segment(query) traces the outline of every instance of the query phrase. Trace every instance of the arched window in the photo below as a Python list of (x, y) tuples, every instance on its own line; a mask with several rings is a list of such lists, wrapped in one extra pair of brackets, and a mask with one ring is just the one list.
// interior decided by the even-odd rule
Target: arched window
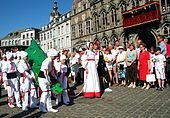
[(50, 44), (50, 48), (53, 48), (52, 43), (51, 41)]
[(169, 29), (166, 25), (163, 29), (163, 32), (164, 36), (168, 36), (168, 35), (170, 32), (169, 33)]
[(47, 39), (49, 39), (49, 31), (47, 34)]
[(18, 45), (17, 40), (15, 40), (15, 45)]
[(123, 1), (120, 6), (121, 10), (121, 12), (123, 12), (127, 10), (127, 3), (124, 1)]
[(113, 8), (111, 10), (111, 16), (112, 24), (116, 24), (117, 19), (116, 10), (117, 9)]
[(60, 27), (58, 27), (58, 35), (60, 35)]
[(94, 31), (98, 31), (99, 29), (99, 19), (97, 15), (98, 14), (94, 15), (94, 19), (93, 17), (94, 21), (93, 20), (94, 24), (94, 28), (93, 26), (94, 30)]
[(102, 12), (102, 20), (103, 28), (105, 29), (107, 26), (107, 16), (106, 12)]
[(14, 43), (14, 40), (12, 40), (12, 45), (16, 45)]
[(50, 31), (50, 40), (52, 37), (52, 31)]
[(5, 44), (5, 46), (8, 46), (8, 41), (6, 41)]
[(25, 42), (24, 40), (22, 44), (25, 46)]

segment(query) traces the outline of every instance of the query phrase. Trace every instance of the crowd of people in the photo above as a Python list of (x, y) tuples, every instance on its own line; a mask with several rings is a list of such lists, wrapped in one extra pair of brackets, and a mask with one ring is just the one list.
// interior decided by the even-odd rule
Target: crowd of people
[(62, 102), (66, 105), (70, 104), (68, 80), (71, 79), (73, 84), (78, 85), (83, 84), (83, 93), (84, 97), (101, 97), (103, 92), (112, 92), (111, 86), (120, 86), (130, 88), (135, 88), (138, 86), (143, 89), (147, 90), (151, 88), (155, 88), (156, 90), (163, 91), (170, 79), (168, 74), (170, 70), (170, 46), (167, 41), (163, 36), (157, 36), (158, 47), (151, 47), (148, 50), (143, 42), (140, 38), (135, 45), (130, 41), (128, 42), (127, 47), (121, 46), (119, 41), (116, 41), (115, 45), (111, 44), (107, 46), (99, 46), (99, 42), (90, 42), (88, 45), (88, 49), (82, 48), (75, 50), (71, 53), (67, 50), (63, 50), (62, 52), (57, 51), (54, 49), (50, 49), (47, 53), (47, 57), (42, 63), (38, 77), (39, 86), (42, 92), (39, 105), (38, 107), (37, 102), (37, 96), (36, 89), (33, 83), (36, 81), (35, 76), (27, 60), (29, 54), (24, 51), (19, 51), (15, 53), (6, 53), (3, 57), (0, 64), (1, 74), (0, 78), (8, 94), (8, 104), (11, 108), (15, 107), (14, 104), (14, 98), (18, 107), (22, 107), (23, 111), (28, 111), (28, 108), (35, 108), (39, 107), (42, 112), (58, 112), (58, 110), (52, 108), (51, 99), (52, 94), (51, 91), (51, 87), (52, 83), (51, 80), (52, 76), (58, 83), (60, 83), (64, 91), (61, 95), (55, 95), (56, 99), (56, 104), (60, 104)]

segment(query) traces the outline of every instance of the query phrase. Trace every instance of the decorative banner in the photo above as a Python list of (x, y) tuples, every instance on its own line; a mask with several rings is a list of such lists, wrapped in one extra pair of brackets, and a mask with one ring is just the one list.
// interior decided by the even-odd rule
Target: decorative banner
[[(144, 6), (138, 7), (138, 8), (123, 12), (122, 15), (123, 13), (123, 27), (126, 28), (132, 27), (135, 26), (146, 23), (158, 20), (162, 19), (161, 18), (160, 11), (158, 2), (153, 2)], [(142, 13), (135, 16), (133, 16), (132, 12), (136, 12), (136, 11), (144, 9), (144, 7), (149, 6), (152, 5), (152, 8), (151, 6), (149, 10), (148, 8), (148, 12)], [(127, 18), (125, 17), (128, 16)]]

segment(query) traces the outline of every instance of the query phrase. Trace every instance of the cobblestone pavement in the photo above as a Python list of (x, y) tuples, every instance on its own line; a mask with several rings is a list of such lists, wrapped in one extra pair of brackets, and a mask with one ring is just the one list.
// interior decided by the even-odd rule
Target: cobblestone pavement
[[(122, 87), (117, 87), (113, 86), (112, 89), (113, 91), (109, 93), (104, 93), (101, 98), (95, 98), (93, 99), (80, 96), (74, 99), (74, 104), (70, 106), (67, 106), (63, 105), (59, 107), (58, 106), (59, 112), (57, 113), (43, 113), (39, 111), (39, 109), (30, 110), (27, 112), (23, 112), (21, 109), (17, 108), (9, 108), (7, 105), (7, 96), (5, 90), (2, 91), (2, 96), (0, 99), (0, 117), (9, 118), (9, 117), (16, 118), (24, 117), (29, 118), (37, 117), (48, 118), (56, 117), (69, 118), (170, 118), (170, 87), (168, 87), (163, 91), (158, 91), (154, 88), (153, 88), (149, 90), (143, 90), (139, 87), (135, 89)], [(55, 101), (53, 100), (52, 102), (55, 108), (57, 108), (56, 104), (55, 106)]]

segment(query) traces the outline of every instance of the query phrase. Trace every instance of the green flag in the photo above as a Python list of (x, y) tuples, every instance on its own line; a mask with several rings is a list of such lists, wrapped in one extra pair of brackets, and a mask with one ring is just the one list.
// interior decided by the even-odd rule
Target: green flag
[(38, 85), (38, 74), (39, 74), (42, 62), (46, 59), (46, 55), (39, 45), (37, 44), (35, 40), (32, 40), (31, 43), (31, 45), (25, 50), (28, 54), (28, 63), (30, 64), (35, 75), (36, 81), (36, 85)]

